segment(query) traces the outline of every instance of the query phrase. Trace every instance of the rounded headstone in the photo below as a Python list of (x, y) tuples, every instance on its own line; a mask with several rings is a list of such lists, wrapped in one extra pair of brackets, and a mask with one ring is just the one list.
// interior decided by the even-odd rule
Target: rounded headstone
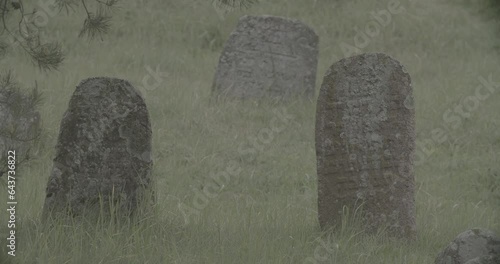
[(120, 203), (125, 212), (133, 213), (144, 192), (150, 188), (151, 183), (150, 174), (152, 165), (151, 150), (151, 138), (152, 134), (149, 116), (144, 100), (134, 87), (128, 81), (112, 78), (99, 77), (86, 79), (78, 85), (70, 100), (68, 108), (62, 120), (56, 148), (56, 155), (53, 162), (53, 167), (46, 190), (46, 196), (43, 212), (43, 218), (47, 217), (49, 213), (62, 212), (73, 216), (81, 215), (84, 208), (93, 208), (102, 202), (105, 208), (109, 208), (108, 202)]
[(415, 132), (414, 109), (408, 105), (413, 100), (410, 76), (399, 62), (387, 55), (379, 53), (369, 53), (342, 59), (331, 66), (324, 77), (317, 104), (315, 137), (316, 143), (318, 186), (318, 215), (320, 226), (325, 229), (340, 224), (344, 205), (353, 212), (361, 205), (366, 231), (373, 232), (380, 228), (386, 228), (390, 236), (414, 239), (416, 234), (414, 194), (414, 182), (413, 155), (415, 147)]
[(500, 238), (493, 231), (485, 229), (470, 229), (460, 234), (444, 249), (440, 252), (435, 261), (435, 264), (496, 264), (500, 263)]
[(298, 20), (289, 19), (272, 16), (245, 16), (240, 19), (236, 29), (232, 32), (223, 49), (217, 68), (212, 89), (215, 96), (221, 96), (241, 99), (252, 98), (276, 98), (281, 99), (304, 95), (310, 97), (314, 96), (318, 50), (318, 37), (312, 29)]

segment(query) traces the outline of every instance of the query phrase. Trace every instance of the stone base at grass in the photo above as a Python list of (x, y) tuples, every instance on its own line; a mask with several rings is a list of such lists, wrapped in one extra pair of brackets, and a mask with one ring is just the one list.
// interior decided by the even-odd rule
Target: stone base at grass
[(416, 235), (414, 188), (413, 154), (415, 149), (415, 132), (414, 109), (407, 103), (413, 100), (410, 76), (399, 62), (384, 54), (377, 53), (360, 55), (343, 59), (332, 65), (324, 77), (317, 104), (316, 121), (316, 145), (318, 184), (318, 216), (321, 227), (325, 229), (340, 224), (344, 205), (354, 212), (357, 206), (362, 205), (363, 218), (367, 232), (374, 232), (380, 228), (386, 228), (391, 236), (414, 239)]
[(68, 108), (62, 120), (56, 150), (52, 172), (47, 185), (45, 202), (42, 216), (45, 220), (50, 214), (60, 213), (66, 213), (76, 216), (82, 215), (86, 209), (92, 208), (92, 212), (98, 212), (102, 206), (105, 212), (110, 212), (109, 208), (117, 203), (121, 206), (115, 210), (128, 215), (136, 211), (142, 200), (149, 197), (153, 198), (151, 172), (152, 163), (151, 152), (151, 140), (152, 134), (149, 115), (143, 98), (129, 82), (118, 79), (101, 77), (86, 79), (79, 84), (70, 100)]

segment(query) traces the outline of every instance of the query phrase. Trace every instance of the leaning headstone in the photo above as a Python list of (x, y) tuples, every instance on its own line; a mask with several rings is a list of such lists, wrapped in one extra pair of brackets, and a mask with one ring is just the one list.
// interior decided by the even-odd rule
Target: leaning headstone
[(312, 29), (298, 20), (287, 19), (273, 16), (244, 16), (239, 21), (238, 25), (225, 44), (217, 68), (212, 89), (214, 96), (221, 96), (241, 99), (254, 98), (273, 98), (284, 99), (294, 96), (306, 96), (312, 98), (314, 94), (317, 64), (318, 46), (318, 37)]
[(414, 239), (416, 235), (414, 192), (413, 154), (415, 147), (415, 127), (412, 91), (410, 76), (399, 62), (384, 54), (376, 53), (360, 55), (343, 59), (332, 65), (324, 77), (317, 104), (316, 121), (316, 144), (318, 187), (318, 215), (320, 226), (325, 229), (340, 224), (344, 206), (353, 211), (361, 205), (366, 232), (374, 232), (380, 228), (386, 228), (390, 236), (410, 239)]
[(150, 171), (152, 166), (151, 149), (151, 138), (152, 134), (149, 116), (144, 100), (134, 87), (128, 82), (120, 79), (100, 77), (86, 79), (79, 84), (72, 96), (61, 123), (52, 172), (50, 176), (46, 190), (46, 196), (42, 218), (61, 212), (73, 216), (78, 216), (89, 210), (95, 209), (103, 205), (104, 210), (108, 210), (110, 206), (109, 201), (121, 206), (115, 209), (130, 215), (137, 209), (138, 204), (151, 187)]
[(496, 264), (500, 263), (500, 238), (493, 231), (485, 229), (470, 229), (460, 234), (444, 249), (440, 252), (435, 261), (435, 264)]

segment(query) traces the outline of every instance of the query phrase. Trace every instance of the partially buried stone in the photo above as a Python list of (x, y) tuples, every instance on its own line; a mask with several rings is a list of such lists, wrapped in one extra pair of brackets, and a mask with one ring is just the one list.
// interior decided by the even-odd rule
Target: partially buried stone
[(443, 249), (438, 255), (435, 260), (435, 264), (496, 264), (500, 263), (500, 238), (493, 231), (485, 229), (475, 228), (466, 231), (460, 234)]

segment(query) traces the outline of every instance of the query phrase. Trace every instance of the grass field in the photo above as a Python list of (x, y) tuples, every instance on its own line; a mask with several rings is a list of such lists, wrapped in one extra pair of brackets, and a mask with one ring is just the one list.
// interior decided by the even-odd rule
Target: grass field
[[(354, 221), (346, 221), (337, 233), (321, 233), (317, 220), (317, 185), (314, 140), (315, 101), (294, 101), (283, 104), (268, 102), (234, 102), (210, 103), (210, 88), (223, 43), (243, 14), (269, 14), (299, 19), (312, 27), (321, 38), (316, 92), (327, 68), (345, 55), (342, 47), (355, 46), (355, 35), (374, 19), (369, 13), (387, 9), (390, 1), (277, 0), (260, 2), (248, 9), (231, 11), (224, 15), (207, 0), (123, 1), (113, 18), (112, 31), (102, 40), (90, 42), (76, 37), (85, 17), (82, 10), (71, 16), (63, 14), (51, 18), (46, 28), (47, 36), (62, 42), (67, 59), (59, 71), (44, 73), (33, 67), (21, 50), (15, 50), (0, 62), (1, 70), (12, 69), (20, 82), (27, 87), (37, 81), (45, 100), (40, 109), (44, 130), (38, 152), (29, 164), (18, 171), (17, 194), (17, 255), (13, 258), (7, 255), (5, 245), (0, 246), (0, 263), (142, 263), (348, 263), (412, 264), (433, 263), (438, 252), (459, 233), (474, 227), (488, 228), (500, 233), (500, 86), (471, 109), (469, 97), (475, 96), (480, 76), (500, 83), (500, 24), (488, 1), (400, 0), (401, 13), (391, 15), (390, 23), (358, 50), (362, 52), (384, 52), (399, 60), (407, 69), (412, 77), (415, 99), (419, 161), (416, 167), (416, 195), (418, 238), (412, 245), (389, 240), (383, 234), (365, 235)], [(97, 76), (123, 77), (139, 88), (152, 71), (161, 72), (158, 85), (142, 91), (150, 112), (153, 131), (154, 171), (158, 196), (157, 213), (147, 220), (129, 225), (95, 225), (87, 229), (76, 225), (61, 225), (50, 228), (39, 223), (61, 119), (76, 85), (85, 78)], [(276, 110), (287, 112), (291, 117), (284, 123), (285, 129), (266, 142), (253, 147), (253, 152), (243, 160), (238, 151), (238, 146), (249, 147), (262, 130), (268, 128)], [(241, 171), (230, 176), (219, 193), (210, 197), (200, 196), (204, 189), (215, 186), (211, 175), (218, 175), (234, 165)], [(0, 228), (3, 244), (7, 235), (7, 214), (1, 213)], [(470, 110), (463, 115), (454, 114), (453, 126), (444, 120), (460, 106)], [(432, 137), (437, 128), (445, 132), (446, 140), (437, 143)], [(6, 206), (7, 195), (2, 192), (0, 206)]]

